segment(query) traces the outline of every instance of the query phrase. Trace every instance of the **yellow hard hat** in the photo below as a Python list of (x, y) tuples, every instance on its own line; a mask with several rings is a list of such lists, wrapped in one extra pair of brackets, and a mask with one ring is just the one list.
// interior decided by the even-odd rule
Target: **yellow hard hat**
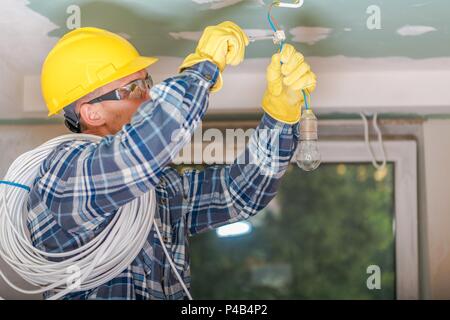
[(51, 51), (44, 62), (41, 75), (41, 84), (43, 96), (49, 111), (48, 116), (55, 115), (67, 106), (93, 91), (109, 83), (122, 78), (146, 68), (159, 60), (153, 57), (141, 57), (136, 48), (125, 39), (118, 35), (105, 30), (90, 27), (88, 28), (80, 28), (70, 32), (60, 39), (56, 45)]

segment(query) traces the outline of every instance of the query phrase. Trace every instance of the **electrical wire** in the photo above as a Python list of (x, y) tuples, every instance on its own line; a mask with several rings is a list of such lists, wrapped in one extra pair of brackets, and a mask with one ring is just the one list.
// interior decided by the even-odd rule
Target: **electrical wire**
[(166, 246), (165, 246), (163, 241), (158, 227), (156, 223), (155, 224), (155, 229), (159, 239), (162, 245), (163, 250), (166, 255), (166, 256), (168, 259), (169, 263), (174, 271), (175, 274), (183, 288), (185, 292), (190, 300), (193, 300), (192, 296), (190, 295), (189, 291), (186, 286), (184, 282), (179, 274), (176, 269), (176, 267), (167, 250)]
[(310, 101), (309, 103), (310, 96), (307, 92), (306, 90), (302, 90), (302, 91), (304, 98), (305, 109), (308, 110), (309, 110), (309, 105)]
[[(269, 7), (267, 16), (268, 18), (269, 24), (274, 33), (278, 32), (280, 29), (279, 25), (276, 19), (273, 17), (272, 12), (273, 7), (278, 3), (274, 2), (269, 5)], [(305, 109), (309, 111), (309, 94), (307, 94), (306, 90), (302, 90), (303, 95), (304, 97)], [(283, 50), (285, 44), (285, 40), (280, 43), (279, 50), (280, 54)]]
[[(272, 12), (273, 7), (276, 5), (276, 2), (273, 2), (269, 7), (267, 16), (269, 23), (270, 26), (273, 32), (276, 33), (281, 30), (281, 29), (276, 19), (273, 17)], [(281, 53), (283, 49), (285, 42), (286, 41), (282, 41), (280, 44), (279, 49), (280, 50), (279, 52)]]
[[(71, 292), (89, 290), (97, 287), (115, 278), (129, 266), (143, 247), (153, 225), (172, 269), (190, 300), (192, 298), (166, 249), (157, 226), (154, 222), (156, 197), (154, 189), (122, 207), (118, 211), (102, 232), (89, 242), (72, 251), (57, 253), (51, 253), (37, 249), (33, 246), (26, 223), (28, 212), (26, 205), (28, 194), (28, 188), (32, 185), (41, 164), (58, 145), (68, 141), (81, 140), (98, 143), (101, 138), (93, 135), (73, 134), (56, 138), (18, 157), (10, 167), (0, 188), (0, 256), (10, 267), (26, 281), (40, 289), (28, 290), (19, 287), (10, 281), (0, 269), (0, 276), (8, 285), (17, 291), (26, 294), (37, 294), (52, 290), (57, 293), (48, 299), (54, 300), (59, 299)], [(70, 280), (73, 273), (69, 272), (74, 266), (80, 270), (79, 287), (74, 287)]]
[(383, 140), (382, 133), (378, 125), (377, 120), (378, 114), (376, 113), (374, 114), (373, 119), (373, 126), (377, 134), (378, 138), (379, 147), (380, 147), (382, 154), (382, 160), (381, 164), (378, 163), (373, 152), (369, 138), (369, 124), (367, 119), (363, 112), (360, 113), (360, 114), (363, 120), (364, 126), (364, 133), (365, 141), (367, 149), (371, 156), (371, 160), (373, 165), (376, 169), (380, 170), (385, 168), (387, 164), (386, 152), (385, 151)]

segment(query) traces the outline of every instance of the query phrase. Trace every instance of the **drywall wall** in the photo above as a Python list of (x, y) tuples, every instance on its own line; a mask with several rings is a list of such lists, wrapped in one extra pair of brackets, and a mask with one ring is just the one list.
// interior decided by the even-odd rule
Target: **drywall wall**
[(1, 50), (0, 52), (0, 76), (1, 74), (0, 83), (0, 110), (5, 110), (11, 109), (15, 107), (17, 111), (21, 112), (23, 104), (23, 87), (24, 83), (23, 79), (20, 74), (13, 65), (9, 63), (7, 59), (2, 58)]
[[(450, 91), (447, 86), (450, 81), (450, 58), (440, 58), (416, 60), (409, 58), (375, 58), (365, 59), (340, 56), (327, 58), (319, 57), (307, 58), (317, 76), (319, 83), (315, 92), (312, 97), (312, 105), (318, 114), (342, 112), (347, 113), (353, 113), (362, 111), (371, 112), (378, 112), (430, 114), (440, 114), (450, 112)], [(211, 96), (209, 112), (218, 113), (247, 113), (260, 110), (260, 105), (266, 85), (264, 72), (271, 60), (267, 59), (250, 59), (237, 67), (229, 67), (224, 74), (224, 85), (221, 91)], [(46, 109), (40, 94), (39, 76), (27, 76), (24, 80), (24, 108), (29, 111), (42, 112)], [(149, 69), (156, 83), (161, 81), (177, 73), (177, 68), (182, 62), (182, 58), (161, 57), (160, 61)], [(416, 79), (428, 79), (427, 86)]]

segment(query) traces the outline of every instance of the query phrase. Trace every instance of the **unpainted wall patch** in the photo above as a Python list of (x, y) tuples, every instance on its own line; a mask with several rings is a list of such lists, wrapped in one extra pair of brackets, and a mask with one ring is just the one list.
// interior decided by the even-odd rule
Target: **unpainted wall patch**
[(182, 32), (171, 32), (168, 34), (176, 40), (183, 40), (198, 41), (200, 38), (202, 34), (202, 32), (198, 31), (186, 31)]
[(209, 8), (208, 9), (212, 10), (216, 10), (228, 7), (237, 4), (241, 2), (250, 2), (252, 3), (260, 6), (264, 6), (265, 4), (263, 0), (253, 0), (249, 1), (243, 0), (191, 0), (195, 3), (203, 5), (204, 4), (211, 4)]
[(397, 30), (397, 33), (402, 36), (419, 36), (428, 33), (437, 31), (437, 29), (433, 27), (429, 26), (419, 26), (407, 25), (402, 27)]
[[(185, 31), (183, 32), (170, 32), (169, 35), (176, 40), (181, 40), (198, 41), (200, 38), (203, 32), (201, 31)], [(256, 37), (269, 36), (274, 35), (272, 31), (268, 29), (246, 29), (244, 30), (247, 36), (252, 37)], [(260, 41), (260, 39), (256, 39), (256, 41)]]
[(294, 42), (305, 43), (309, 45), (313, 45), (318, 42), (327, 39), (330, 35), (333, 30), (329, 28), (317, 27), (295, 27), (288, 32), (293, 36), (292, 41)]

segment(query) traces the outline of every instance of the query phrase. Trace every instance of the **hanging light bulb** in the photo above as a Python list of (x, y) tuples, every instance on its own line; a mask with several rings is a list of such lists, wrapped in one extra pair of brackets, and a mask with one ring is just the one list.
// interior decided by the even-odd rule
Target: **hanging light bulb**
[(298, 166), (305, 171), (312, 171), (318, 168), (321, 162), (321, 155), (319, 151), (318, 144), (318, 128), (317, 119), (311, 109), (307, 108), (303, 114), (300, 123), (300, 142), (297, 153), (296, 157), (296, 161)]
[[(304, 89), (303, 92), (305, 108), (306, 109), (302, 117), (300, 124), (300, 143), (297, 151), (296, 160), (298, 166), (305, 171), (313, 171), (321, 164), (321, 156), (318, 148), (317, 119), (312, 111), (309, 107), (309, 93), (307, 89)], [(304, 5), (304, 0), (297, 0), (293, 3), (288, 3), (275, 0), (269, 7), (269, 11), (267, 16), (272, 30), (273, 30), (274, 34), (272, 38), (275, 44), (280, 46), (279, 51), (281, 53), (286, 40), (286, 37), (284, 31), (280, 29), (277, 22), (272, 16), (271, 11), (274, 6), (290, 8), (299, 8)], [(251, 40), (255, 41), (256, 37)]]

